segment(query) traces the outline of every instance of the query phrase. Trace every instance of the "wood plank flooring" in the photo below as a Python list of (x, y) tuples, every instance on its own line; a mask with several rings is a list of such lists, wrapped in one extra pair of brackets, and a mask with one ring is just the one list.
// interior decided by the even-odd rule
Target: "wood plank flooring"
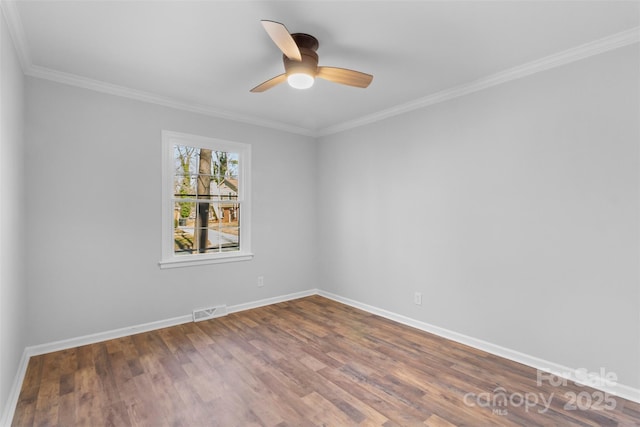
[(318, 296), (314, 296), (233, 314), (213, 320), (187, 324), (34, 357), (30, 360), (12, 426), (428, 426), (435, 427), (503, 425), (640, 426), (640, 404), (614, 397), (596, 404), (603, 393), (571, 384), (555, 388), (547, 381), (539, 386), (535, 369), (348, 307)]

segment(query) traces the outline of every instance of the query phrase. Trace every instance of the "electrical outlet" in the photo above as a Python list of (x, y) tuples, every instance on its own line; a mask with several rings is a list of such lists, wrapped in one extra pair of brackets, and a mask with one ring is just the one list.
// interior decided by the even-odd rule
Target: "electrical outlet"
[(414, 297), (414, 303), (417, 305), (422, 305), (422, 294), (419, 292), (415, 292)]
[(264, 285), (264, 276), (258, 276), (257, 281), (257, 286), (259, 287), (263, 287)]

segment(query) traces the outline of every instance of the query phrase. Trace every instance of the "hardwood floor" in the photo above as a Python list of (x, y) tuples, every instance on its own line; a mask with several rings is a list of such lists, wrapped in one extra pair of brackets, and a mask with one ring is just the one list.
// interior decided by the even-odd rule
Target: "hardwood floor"
[[(604, 394), (592, 389), (571, 385), (553, 387), (548, 380), (539, 386), (535, 369), (381, 318), (318, 296), (297, 300), (233, 314), (213, 320), (187, 324), (34, 357), (30, 360), (12, 426), (230, 426), (435, 426), (541, 425), (640, 426), (640, 404), (614, 397), (596, 404)], [(571, 403), (591, 410), (570, 409)], [(498, 399), (502, 392), (507, 401)]]

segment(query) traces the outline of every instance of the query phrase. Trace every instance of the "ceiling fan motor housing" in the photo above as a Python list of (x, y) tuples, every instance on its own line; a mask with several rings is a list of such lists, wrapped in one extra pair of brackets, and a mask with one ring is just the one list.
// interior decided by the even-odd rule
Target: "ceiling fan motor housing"
[(302, 60), (298, 61), (290, 59), (285, 55), (283, 55), (283, 61), (287, 76), (298, 73), (303, 73), (316, 77), (318, 66), (318, 56), (316, 52), (319, 46), (318, 40), (314, 37), (310, 35), (302, 33), (296, 33), (291, 35), (299, 49)]

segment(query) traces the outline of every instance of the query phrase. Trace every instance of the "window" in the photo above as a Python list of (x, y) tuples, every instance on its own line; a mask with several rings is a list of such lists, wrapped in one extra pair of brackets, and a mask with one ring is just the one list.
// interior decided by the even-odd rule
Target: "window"
[(177, 267), (221, 262), (240, 261), (252, 258), (250, 247), (250, 163), (251, 145), (167, 131), (163, 131), (163, 172), (162, 253), (161, 268)]

